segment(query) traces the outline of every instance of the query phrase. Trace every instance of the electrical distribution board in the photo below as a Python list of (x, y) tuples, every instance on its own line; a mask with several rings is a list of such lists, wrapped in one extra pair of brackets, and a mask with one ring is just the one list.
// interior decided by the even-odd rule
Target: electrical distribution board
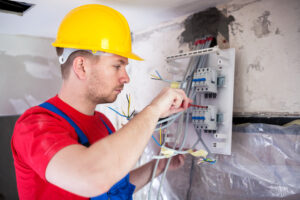
[[(159, 160), (163, 158), (170, 158), (175, 155), (188, 153), (199, 158), (197, 162), (199, 164), (206, 162), (213, 164), (216, 160), (215, 154), (220, 154), (231, 155), (232, 125), (233, 97), (234, 75), (235, 49), (220, 50), (217, 46), (209, 48), (213, 39), (208, 37), (195, 42), (195, 50), (167, 57), (166, 60), (168, 64), (175, 67), (182, 66), (186, 67), (186, 72), (180, 81), (172, 81), (163, 79), (156, 70), (157, 76), (152, 76), (153, 79), (160, 80), (171, 83), (171, 87), (182, 88), (188, 97), (193, 100), (186, 111), (175, 114), (159, 121), (155, 130), (160, 132), (160, 143), (153, 137), (154, 140), (161, 148), (160, 154), (154, 157), (157, 161), (153, 170), (152, 180), (148, 192), (148, 199), (151, 200), (151, 191), (153, 180), (154, 180)], [(169, 159), (162, 176), (156, 199), (159, 199), (163, 180), (164, 180), (171, 159)]]
[[(187, 136), (182, 136), (179, 138), (186, 138), (185, 145), (186, 148), (193, 146), (196, 149), (202, 148), (213, 154), (220, 154), (231, 155), (232, 123), (233, 99), (235, 51), (233, 48), (222, 50), (217, 47), (196, 50), (191, 53), (182, 53), (174, 56), (170, 56), (166, 58), (169, 65), (181, 65), (190, 66), (194, 65), (194, 69), (187, 69), (187, 76), (183, 78), (185, 82), (181, 88), (195, 101), (192, 103), (198, 106), (188, 108), (190, 110), (185, 119), (188, 120), (188, 128), (184, 130), (182, 134), (187, 134)], [(197, 140), (200, 137), (201, 144), (193, 145), (193, 142)], [(181, 143), (177, 141), (176, 142), (173, 136), (173, 142)], [(190, 78), (188, 75), (190, 72)]]

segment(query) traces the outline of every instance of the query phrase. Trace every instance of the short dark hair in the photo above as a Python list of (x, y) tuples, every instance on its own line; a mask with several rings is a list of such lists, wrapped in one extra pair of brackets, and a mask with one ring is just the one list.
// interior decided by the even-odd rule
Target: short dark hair
[[(72, 53), (71, 54), (68, 58), (66, 62), (63, 64), (61, 64), (61, 71), (62, 77), (63, 79), (67, 79), (70, 73), (71, 68), (74, 60), (77, 56), (81, 56), (89, 58), (93, 57), (93, 54), (87, 51), (81, 50), (79, 50)], [(61, 56), (63, 53), (64, 48), (58, 47), (56, 47), (56, 50), (57, 56)]]

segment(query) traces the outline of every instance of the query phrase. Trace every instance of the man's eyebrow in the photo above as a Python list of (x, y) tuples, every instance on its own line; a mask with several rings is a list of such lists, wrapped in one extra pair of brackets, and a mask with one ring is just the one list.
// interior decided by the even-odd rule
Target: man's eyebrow
[(128, 62), (126, 62), (123, 60), (119, 59), (118, 61), (123, 65), (128, 65)]

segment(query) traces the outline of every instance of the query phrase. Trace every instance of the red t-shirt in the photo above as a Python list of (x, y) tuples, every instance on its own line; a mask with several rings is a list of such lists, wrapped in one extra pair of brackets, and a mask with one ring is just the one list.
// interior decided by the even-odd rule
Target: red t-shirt
[[(65, 119), (54, 113), (38, 106), (36, 106), (29, 109), (20, 117), (16, 123), (13, 134), (11, 144), (14, 160), (18, 191), (20, 200), (33, 200), (37, 199), (50, 200), (68, 199), (77, 200), (87, 199), (68, 192), (48, 182), (45, 177), (45, 170), (51, 158), (61, 149), (72, 144), (78, 144), (78, 137), (74, 129)], [(114, 127), (104, 115), (98, 112), (91, 116), (86, 115), (79, 112), (64, 102), (56, 96), (46, 101), (54, 105), (68, 115), (86, 135), (90, 144), (92, 144), (110, 134), (101, 120), (102, 118), (114, 133)]]

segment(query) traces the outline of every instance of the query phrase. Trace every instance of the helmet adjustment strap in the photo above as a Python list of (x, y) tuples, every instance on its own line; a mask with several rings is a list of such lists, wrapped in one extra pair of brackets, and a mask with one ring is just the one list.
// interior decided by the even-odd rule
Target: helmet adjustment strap
[(61, 65), (65, 63), (68, 59), (70, 55), (74, 52), (79, 51), (86, 51), (92, 53), (94, 55), (99, 55), (110, 56), (114, 54), (110, 53), (99, 51), (94, 52), (90, 50), (75, 49), (71, 48), (63, 48), (63, 52), (61, 56), (59, 56), (59, 62)]

